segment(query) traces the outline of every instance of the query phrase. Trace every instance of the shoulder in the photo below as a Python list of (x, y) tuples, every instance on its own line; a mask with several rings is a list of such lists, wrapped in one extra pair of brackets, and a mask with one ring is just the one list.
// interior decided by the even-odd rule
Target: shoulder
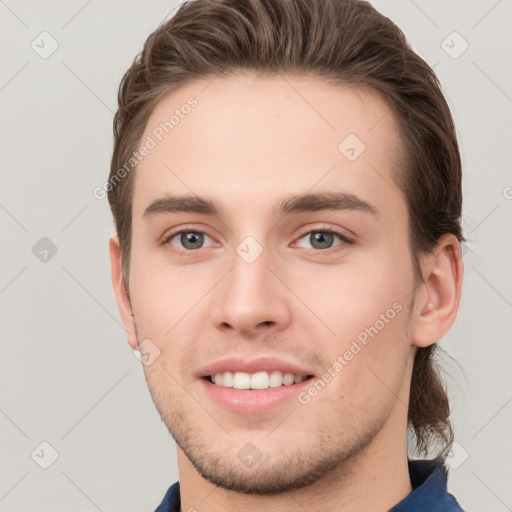
[(181, 505), (179, 487), (179, 481), (171, 486), (167, 491), (160, 505), (156, 508), (155, 512), (180, 512), (180, 507)]

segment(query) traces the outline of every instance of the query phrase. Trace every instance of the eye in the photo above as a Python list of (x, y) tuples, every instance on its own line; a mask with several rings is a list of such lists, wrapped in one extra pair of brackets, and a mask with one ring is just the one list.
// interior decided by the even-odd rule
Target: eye
[[(317, 250), (328, 250), (334, 247), (354, 243), (350, 239), (341, 233), (331, 229), (319, 229), (317, 230), (310, 230), (302, 233), (299, 241), (306, 238), (306, 242), (310, 244), (312, 249)], [(335, 244), (336, 239), (340, 240), (339, 244)]]
[(203, 245), (206, 239), (213, 241), (213, 239), (203, 232), (200, 231), (183, 229), (182, 230), (172, 233), (168, 236), (164, 242), (164, 244), (168, 244), (174, 247), (176, 243), (181, 244), (181, 247), (178, 247), (179, 250), (183, 250), (187, 252), (203, 248)]
[[(353, 243), (354, 242), (343, 234), (335, 230), (326, 228), (304, 231), (296, 243), (298, 246), (315, 251), (328, 251), (337, 247)], [(191, 253), (199, 249), (205, 248), (205, 241), (210, 240), (210, 247), (216, 241), (205, 233), (195, 229), (182, 228), (182, 229), (169, 234), (162, 243), (169, 246), (171, 251)], [(306, 244), (309, 243), (310, 247), (302, 245), (300, 241), (304, 239)]]

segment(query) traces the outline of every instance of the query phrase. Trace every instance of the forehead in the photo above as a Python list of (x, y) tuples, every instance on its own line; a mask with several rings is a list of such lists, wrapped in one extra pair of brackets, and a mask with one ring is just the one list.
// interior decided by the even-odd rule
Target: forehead
[(392, 175), (396, 171), (401, 151), (397, 129), (390, 107), (374, 93), (366, 89), (329, 84), (316, 77), (284, 75), (271, 77), (236, 75), (192, 82), (167, 95), (159, 102), (148, 120), (141, 143), (151, 148), (137, 165), (134, 184), (133, 209), (135, 216), (139, 217), (149, 202), (166, 194), (193, 194), (218, 198), (220, 203), (225, 199), (237, 211), (249, 202), (253, 207), (270, 208), (285, 195), (303, 193), (309, 190), (322, 191), (341, 189), (349, 193), (396, 201), (398, 196)]

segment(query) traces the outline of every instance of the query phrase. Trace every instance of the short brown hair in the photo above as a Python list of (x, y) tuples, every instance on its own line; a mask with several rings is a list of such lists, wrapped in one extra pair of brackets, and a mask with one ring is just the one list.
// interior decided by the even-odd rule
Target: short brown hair
[[(408, 205), (410, 250), (417, 280), (422, 280), (419, 264), (420, 255), (433, 250), (443, 234), (451, 233), (463, 242), (460, 221), (462, 204), (461, 161), (452, 117), (434, 72), (409, 46), (402, 31), (390, 20), (375, 10), (368, 2), (360, 0), (192, 0), (183, 3), (172, 18), (158, 27), (147, 39), (142, 50), (123, 77), (118, 94), (119, 107), (114, 119), (114, 147), (110, 172), (108, 196), (120, 241), (123, 274), (128, 292), (134, 167), (120, 180), (115, 180), (139, 145), (150, 114), (163, 96), (196, 79), (246, 72), (274, 75), (288, 73), (316, 76), (332, 83), (355, 85), (371, 89), (387, 102), (399, 126), (403, 151), (402, 159), (405, 168), (394, 177)], [(437, 343), (429, 347), (418, 349), (413, 368), (408, 418), (416, 437), (417, 450), (427, 455), (432, 442), (441, 442), (443, 455), (447, 453), (453, 442), (448, 398), (434, 359)]]

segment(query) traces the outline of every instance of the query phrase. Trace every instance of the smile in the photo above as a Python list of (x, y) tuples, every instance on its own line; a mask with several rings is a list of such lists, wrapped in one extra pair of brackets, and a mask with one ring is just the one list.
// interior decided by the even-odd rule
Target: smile
[(232, 388), (240, 390), (263, 390), (271, 388), (276, 388), (284, 386), (289, 386), (300, 383), (311, 376), (305, 375), (298, 375), (291, 373), (287, 373), (278, 370), (274, 371), (259, 371), (255, 373), (241, 372), (235, 372), (227, 371), (222, 373), (218, 373), (206, 377), (209, 381), (219, 387)]

